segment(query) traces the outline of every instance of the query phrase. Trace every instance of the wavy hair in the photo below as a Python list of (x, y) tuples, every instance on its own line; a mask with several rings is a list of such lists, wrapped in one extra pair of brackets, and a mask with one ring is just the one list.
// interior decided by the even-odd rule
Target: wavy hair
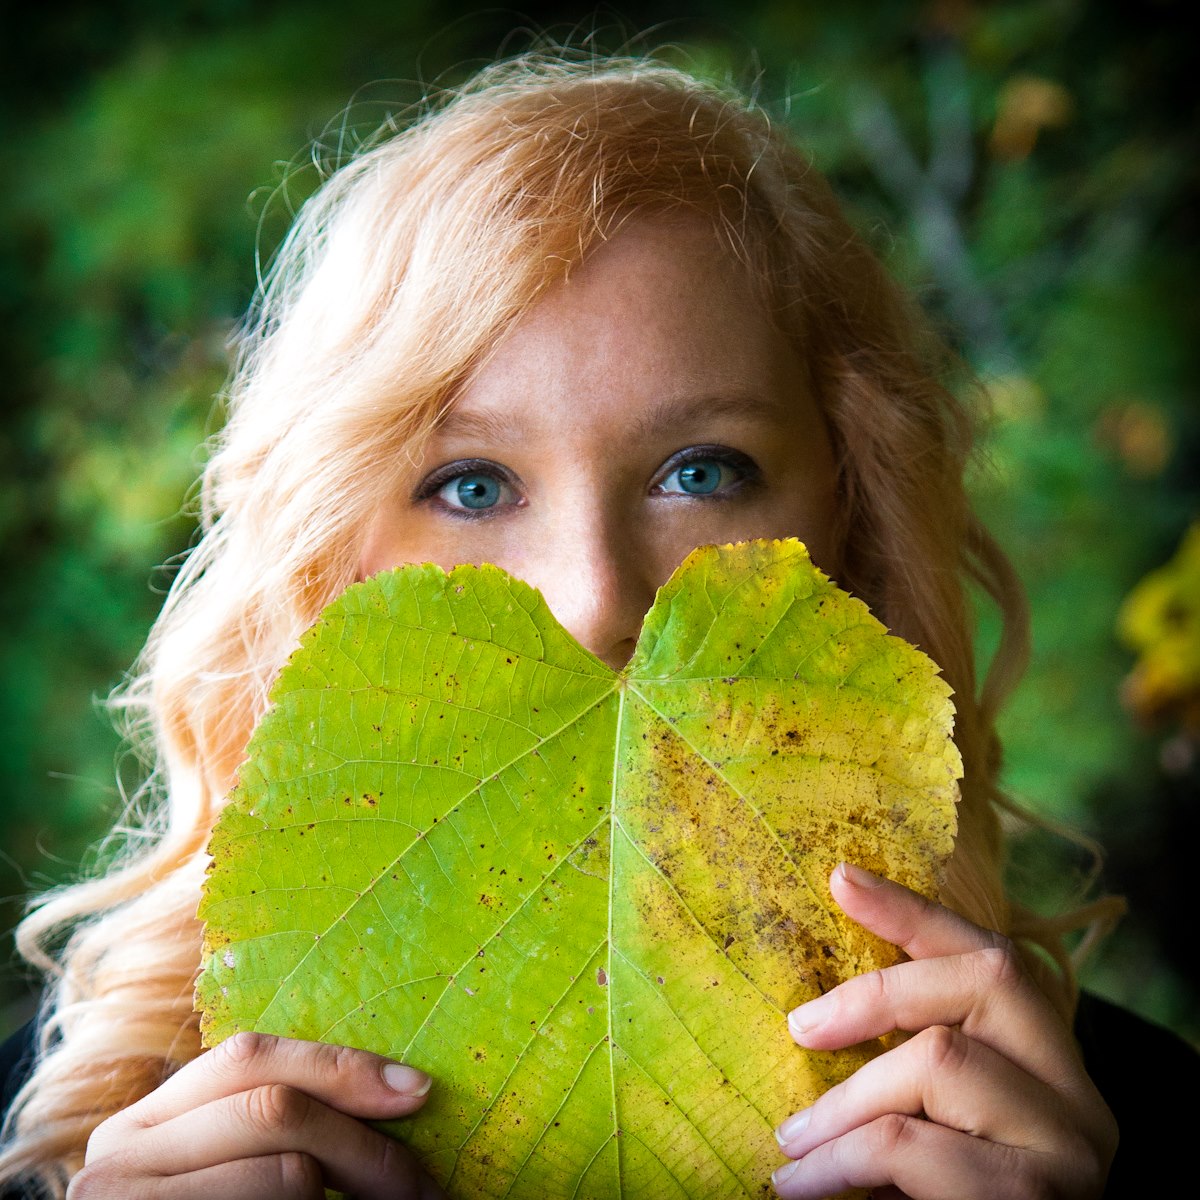
[[(994, 718), (1027, 653), (1027, 611), (1013, 571), (966, 501), (962, 476), (971, 446), (971, 422), (944, 385), (949, 356), (842, 215), (825, 181), (766, 115), (741, 97), (649, 59), (591, 60), (535, 54), (492, 67), (402, 132), (387, 131), (330, 176), (299, 214), (239, 335), (227, 417), (201, 479), (201, 540), (181, 568), (134, 673), (115, 701), (154, 768), (142, 796), (148, 839), (103, 875), (45, 897), (18, 929), (19, 950), (49, 976), (37, 1066), (14, 1105), (0, 1179), (29, 1176), (57, 1197), (82, 1164), (87, 1138), (99, 1121), (147, 1093), (201, 1050), (192, 994), (202, 938), (196, 915), (207, 841), (276, 672), (323, 606), (356, 578), (361, 541), (372, 517), (473, 369), (510, 325), (591, 249), (638, 215), (692, 213), (704, 218), (756, 281), (767, 309), (809, 366), (838, 459), (840, 583), (866, 600), (885, 624), (932, 655), (957, 695), (957, 740), (965, 762), (958, 844), (943, 885), (944, 902), (981, 924), (1038, 940), (1064, 965), (1058, 934), (1011, 907), (1004, 894)], [(985, 682), (976, 681), (967, 591), (976, 586), (1000, 607), (1005, 633)], [(1068, 968), (1050, 986), (1066, 1015), (1073, 1001)]]

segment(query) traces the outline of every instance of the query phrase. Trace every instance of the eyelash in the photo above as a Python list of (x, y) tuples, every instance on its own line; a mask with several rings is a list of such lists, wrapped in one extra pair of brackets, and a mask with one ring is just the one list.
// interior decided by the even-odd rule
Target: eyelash
[[(688, 447), (673, 454), (660, 468), (649, 494), (690, 500), (723, 501), (731, 499), (746, 488), (761, 483), (761, 470), (750, 457), (727, 446), (706, 444)], [(448, 484), (459, 478), (475, 474), (489, 476), (515, 491), (519, 490), (518, 480), (510, 471), (494, 461), (485, 459), (464, 459), (448, 463), (434, 471), (421, 482), (411, 495), (414, 503), (436, 502), (439, 492)], [(733, 482), (712, 493), (667, 492), (662, 489), (664, 481), (690, 463), (713, 461), (736, 472), (738, 476)], [(502, 509), (498, 506), (475, 510), (442, 503), (441, 509), (456, 519), (472, 521), (494, 518)], [(522, 498), (517, 505), (525, 504)]]
[[(412, 496), (413, 503), (436, 502), (438, 493), (448, 484), (467, 475), (486, 475), (513, 489), (518, 491), (518, 482), (515, 476), (501, 465), (491, 460), (483, 459), (464, 459), (448, 463), (434, 471), (419, 484)], [(498, 508), (483, 508), (475, 510), (440, 503), (440, 509), (456, 519), (472, 521), (489, 519), (497, 515)]]
[[(731, 499), (748, 487), (761, 483), (761, 471), (753, 459), (741, 452), (726, 446), (714, 444), (706, 444), (688, 447), (675, 453), (663, 464), (651, 489), (651, 494), (714, 501), (723, 501)], [(713, 461), (736, 472), (739, 477), (730, 484), (710, 494), (698, 493), (689, 494), (661, 491), (663, 482), (673, 474), (692, 463), (701, 461)]]

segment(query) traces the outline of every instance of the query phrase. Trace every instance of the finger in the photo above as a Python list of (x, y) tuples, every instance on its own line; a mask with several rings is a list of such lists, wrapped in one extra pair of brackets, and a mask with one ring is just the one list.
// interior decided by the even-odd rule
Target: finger
[(904, 963), (847, 980), (823, 996), (792, 1011), (788, 1018), (789, 1029), (796, 1042), (810, 1049), (836, 1049), (902, 1030), (914, 1033), (931, 1026), (961, 1026), (963, 1032), (995, 1050), (1038, 1079), (1055, 1088), (1075, 1086), (1086, 1079), (1068, 1029), (1049, 1002), (1024, 973), (1012, 950), (985, 949), (966, 954)]
[[(135, 1187), (137, 1200), (316, 1200), (324, 1200), (327, 1194), (319, 1165), (307, 1154), (288, 1152), (218, 1165), (182, 1176), (161, 1177), (157, 1179), (135, 1178), (126, 1173), (114, 1175), (108, 1165), (109, 1160), (85, 1168), (74, 1176), (67, 1192), (68, 1200), (129, 1200)], [(416, 1182), (416, 1189), (394, 1193), (393, 1200), (445, 1200), (444, 1192), (426, 1175)]]
[(1023, 1149), (1047, 1152), (1075, 1135), (1064, 1119), (1066, 1109), (1056, 1095), (990, 1048), (947, 1026), (935, 1026), (860, 1067), (852, 1076), (823, 1094), (811, 1107), (783, 1122), (776, 1134), (784, 1153), (793, 1159), (804, 1156), (819, 1146), (890, 1113), (925, 1117), (951, 1129)]
[(116, 1163), (113, 1158), (99, 1160), (86, 1166), (73, 1177), (67, 1192), (67, 1200), (129, 1200), (135, 1189), (138, 1200), (237, 1200), (324, 1200), (325, 1191), (320, 1168), (312, 1158), (304, 1154), (292, 1152), (236, 1162), (228, 1162), (186, 1175), (154, 1178), (136, 1177), (131, 1163)]
[(835, 900), (848, 916), (887, 941), (901, 948), (913, 959), (924, 959), (985, 949), (1007, 949), (1010, 942), (999, 933), (979, 926), (939, 904), (905, 887), (851, 864), (840, 863), (830, 875), (830, 888)]
[(891, 1113), (820, 1146), (804, 1157), (777, 1170), (771, 1179), (779, 1196), (787, 1200), (820, 1200), (850, 1188), (882, 1188), (890, 1185), (916, 1200), (1027, 1200), (1032, 1195), (1085, 1196), (1093, 1193), (1079, 1188), (1080, 1180), (1065, 1175), (1066, 1167), (1048, 1174), (1041, 1158), (910, 1116)]
[(252, 1033), (239, 1033), (191, 1062), (146, 1097), (108, 1119), (95, 1131), (89, 1144), (89, 1153), (106, 1153), (134, 1131), (165, 1122), (209, 1102), (272, 1083), (293, 1087), (352, 1116), (381, 1119), (405, 1116), (421, 1106), (432, 1082), (423, 1072), (375, 1054), (351, 1048)]
[[(976, 925), (938, 903), (851, 864), (841, 863), (830, 876), (830, 888), (845, 912), (867, 928), (906, 951), (913, 960), (942, 961), (942, 969), (906, 972), (904, 980), (916, 988), (891, 987), (893, 979), (862, 976), (867, 982), (832, 1004), (823, 1003), (839, 989), (797, 1010), (788, 1019), (796, 1040), (813, 1048), (829, 1048), (836, 1026), (825, 1023), (830, 1009), (847, 1005), (844, 1014), (848, 1018), (851, 999), (870, 1005), (872, 989), (896, 990), (898, 1003), (907, 992), (918, 1007), (892, 1013), (896, 1024), (866, 1032), (856, 1039), (851, 1031), (838, 1030), (848, 1038), (838, 1046), (901, 1029), (913, 1031), (936, 1024), (963, 1024), (966, 1031), (1027, 1067), (1046, 1082), (1057, 1083), (1081, 1073), (1076, 1048), (1069, 1030), (1044, 993), (1029, 980), (1011, 942), (997, 932)], [(805, 1026), (822, 1040), (810, 1042), (804, 1034)], [(934, 993), (942, 982), (951, 990), (941, 996)], [(945, 965), (949, 958), (957, 959), (955, 966)], [(823, 1024), (819, 1033), (812, 1027)]]
[(137, 1133), (119, 1151), (138, 1178), (186, 1175), (219, 1165), (294, 1152), (307, 1154), (318, 1166), (325, 1185), (364, 1200), (388, 1200), (397, 1196), (417, 1196), (422, 1173), (414, 1157), (399, 1142), (290, 1086), (272, 1084), (220, 1099)]

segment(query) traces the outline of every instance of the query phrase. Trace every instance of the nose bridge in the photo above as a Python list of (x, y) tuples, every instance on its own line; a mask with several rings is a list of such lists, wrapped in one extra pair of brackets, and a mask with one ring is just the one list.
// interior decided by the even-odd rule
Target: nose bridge
[(635, 522), (603, 508), (584, 506), (568, 515), (560, 514), (553, 537), (555, 547), (545, 546), (544, 557), (550, 566), (540, 587), (556, 617), (578, 642), (615, 669), (623, 666), (631, 654), (656, 587), (648, 554), (638, 541)]

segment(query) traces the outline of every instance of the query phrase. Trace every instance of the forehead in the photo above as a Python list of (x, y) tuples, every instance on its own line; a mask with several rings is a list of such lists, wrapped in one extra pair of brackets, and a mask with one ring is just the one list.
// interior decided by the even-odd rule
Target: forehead
[(459, 394), (441, 429), (447, 433), (483, 421), (517, 420), (537, 425), (565, 402), (582, 416), (599, 412), (627, 424), (652, 411), (680, 413), (708, 398), (718, 407), (750, 413), (780, 404), (800, 383), (801, 365), (792, 346), (769, 319), (747, 270), (719, 241), (710, 224), (700, 219), (655, 219), (634, 220), (597, 248), (508, 329)]

